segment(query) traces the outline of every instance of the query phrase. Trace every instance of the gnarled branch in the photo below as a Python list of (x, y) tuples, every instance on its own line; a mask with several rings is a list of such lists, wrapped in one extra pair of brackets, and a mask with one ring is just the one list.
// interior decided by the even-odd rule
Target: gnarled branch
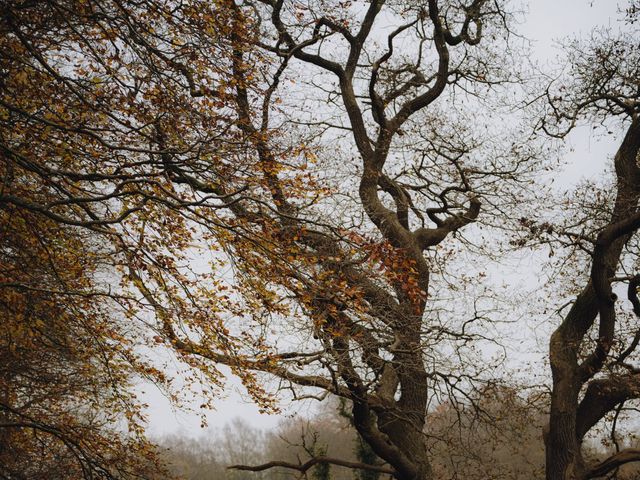
[(336, 465), (352, 469), (372, 471), (396, 476), (396, 471), (388, 467), (348, 461), (332, 457), (322, 456), (312, 458), (303, 464), (297, 464), (281, 461), (273, 461), (263, 464), (254, 466), (244, 465), (233, 465), (228, 467), (228, 469), (257, 472), (279, 467), (298, 471), (303, 474), (305, 473), (315, 465), (325, 463)]

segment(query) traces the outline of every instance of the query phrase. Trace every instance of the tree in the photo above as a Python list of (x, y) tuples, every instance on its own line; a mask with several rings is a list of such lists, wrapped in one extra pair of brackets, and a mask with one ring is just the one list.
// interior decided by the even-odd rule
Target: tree
[[(225, 9), (207, 2), (150, 2), (25, 0), (4, 3), (0, 16), (0, 298), (2, 325), (0, 345), (0, 460), (3, 478), (151, 478), (164, 472), (155, 461), (153, 448), (144, 438), (142, 407), (132, 388), (137, 379), (146, 378), (176, 398), (169, 379), (142, 352), (162, 342), (148, 325), (151, 309), (134, 290), (135, 278), (129, 278), (124, 268), (134, 262), (138, 269), (152, 263), (164, 271), (163, 282), (187, 283), (175, 266), (185, 254), (190, 234), (184, 219), (220, 196), (193, 199), (170, 180), (158, 144), (188, 152), (196, 148), (198, 161), (204, 161), (203, 142), (213, 147), (216, 130), (202, 126), (218, 124), (223, 130), (224, 60), (221, 50)], [(208, 368), (209, 380), (215, 385), (218, 375)], [(190, 137), (181, 133), (182, 128), (194, 132)]]
[[(638, 32), (634, 22), (637, 16), (637, 7), (631, 6), (628, 11), (629, 29), (618, 36), (608, 31), (594, 33), (589, 44), (575, 42), (568, 45), (568, 58), (571, 64), (570, 75), (547, 88), (549, 112), (542, 126), (550, 135), (563, 136), (582, 120), (605, 124), (610, 131), (619, 125), (623, 126), (623, 137), (614, 159), (615, 183), (598, 192), (592, 184), (580, 193), (571, 207), (578, 213), (564, 225), (547, 226), (547, 233), (557, 232), (570, 248), (571, 270), (566, 269), (568, 275), (576, 278), (577, 289), (566, 288), (567, 295), (578, 291), (562, 321), (550, 338), (549, 357), (553, 378), (549, 427), (545, 434), (547, 479), (583, 479), (600, 477), (614, 473), (620, 465), (640, 459), (638, 449), (620, 449), (616, 432), (624, 422), (626, 406), (638, 399), (637, 348), (638, 343), (637, 322), (640, 317), (640, 303), (637, 296), (640, 279), (637, 273), (637, 233), (640, 223), (638, 204), (640, 197), (640, 170), (638, 161), (640, 149), (639, 49), (636, 41)], [(591, 432), (605, 422), (610, 422), (612, 440), (616, 447), (615, 453), (599, 460), (585, 458), (583, 445)], [(617, 303), (617, 293), (624, 284), (629, 303), (625, 306)], [(627, 315), (630, 306), (634, 314)]]
[(522, 480), (540, 478), (544, 475), (544, 446), (540, 429), (549, 421), (544, 411), (548, 399), (542, 392), (534, 390), (525, 393), (519, 386), (489, 385), (477, 393), (474, 399), (478, 408), (460, 409), (448, 403), (442, 403), (428, 419), (429, 447), (435, 460), (434, 468), (439, 478), (494, 479)]
[[(233, 226), (227, 239), (217, 237), (228, 263), (236, 269), (235, 290), (243, 299), (240, 323), (227, 322), (245, 341), (233, 359), (207, 341), (216, 335), (209, 323), (195, 322), (174, 309), (154, 271), (135, 272), (148, 303), (156, 307), (166, 341), (184, 355), (274, 375), (300, 396), (299, 386), (323, 390), (351, 401), (355, 429), (389, 468), (360, 464), (352, 467), (390, 472), (400, 479), (433, 479), (424, 430), (429, 401), (441, 395), (462, 397), (492, 366), (476, 361), (477, 371), (462, 370), (442, 357), (464, 358), (464, 347), (480, 336), (475, 324), (482, 323), (491, 303), (482, 298), (471, 300), (468, 311), (460, 292), (457, 305), (444, 305), (447, 277), (438, 288), (430, 280), (442, 276), (443, 263), (471, 242), (460, 236), (465, 227), (481, 219), (483, 201), (489, 208), (483, 225), (508, 224), (507, 212), (526, 183), (534, 162), (533, 145), (484, 143), (465, 127), (472, 114), (481, 119), (480, 99), (495, 85), (512, 79), (502, 68), (505, 61), (484, 44), (508, 35), (508, 17), (499, 3), (482, 1), (388, 4), (376, 0), (364, 7), (343, 3), (321, 2), (304, 5), (269, 0), (232, 4), (232, 31), (251, 25), (257, 52), (233, 46), (234, 107), (243, 141), (258, 181), (247, 187), (240, 178), (232, 187), (244, 192), (226, 207), (225, 223)], [(293, 80), (304, 72), (313, 68), (315, 87), (307, 97), (318, 94), (331, 111), (298, 106)], [(197, 177), (184, 172), (174, 152), (167, 152), (170, 176), (196, 190), (203, 188)], [(477, 108), (464, 111), (457, 95), (477, 99)], [(315, 146), (329, 138), (336, 147), (328, 153)], [(466, 289), (465, 279), (455, 279), (451, 293)], [(340, 464), (339, 459), (321, 457), (313, 461)], [(260, 89), (250, 83), (256, 77), (264, 79)], [(217, 303), (220, 319), (230, 311)], [(277, 462), (255, 467), (256, 471), (281, 464)]]
[[(354, 448), (356, 457), (359, 462), (370, 465), (374, 465), (380, 462), (380, 460), (371, 447), (360, 435), (357, 435)], [(339, 415), (349, 421), (349, 425), (353, 425), (353, 417), (350, 412), (347, 402), (344, 398), (340, 398), (338, 410)], [(382, 476), (380, 472), (369, 470), (363, 470), (356, 472), (355, 478), (359, 480), (378, 480)]]
[(130, 333), (112, 317), (108, 303), (100, 291), (91, 290), (103, 252), (91, 245), (91, 238), (25, 211), (5, 206), (0, 212), (0, 317), (2, 324), (0, 339), (0, 477), (7, 479), (52, 478), (65, 479), (90, 478), (118, 479), (157, 478), (164, 473), (153, 447), (144, 437), (140, 428), (141, 410), (130, 391), (133, 370)]
[[(471, 391), (492, 375), (495, 364), (474, 357), (475, 341), (493, 340), (487, 331), (495, 301), (482, 287), (484, 255), (500, 256), (500, 241), (484, 237), (486, 228), (515, 229), (514, 207), (532, 194), (529, 182), (540, 166), (535, 139), (516, 131), (515, 139), (490, 131), (488, 118), (500, 107), (499, 86), (520, 80), (508, 42), (510, 17), (500, 1), (368, 2), (367, 6), (340, 1), (298, 3), (281, 0), (233, 1), (24, 0), (12, 3), (2, 14), (1, 150), (3, 163), (0, 207), (62, 226), (77, 239), (87, 234), (101, 255), (82, 255), (105, 269), (109, 282), (90, 274), (82, 294), (65, 297), (101, 296), (141, 330), (134, 343), (175, 351), (178, 358), (216, 387), (222, 380), (217, 365), (228, 365), (265, 409), (274, 408), (271, 395), (259, 384), (260, 372), (276, 378), (297, 397), (330, 393), (351, 401), (354, 428), (386, 466), (319, 456), (311, 459), (307, 469), (324, 462), (393, 475), (402, 480), (435, 478), (425, 430), (430, 404), (448, 399), (452, 405), (473, 404)], [(134, 371), (165, 383), (158, 371), (128, 357)], [(6, 292), (26, 288), (7, 279)]]

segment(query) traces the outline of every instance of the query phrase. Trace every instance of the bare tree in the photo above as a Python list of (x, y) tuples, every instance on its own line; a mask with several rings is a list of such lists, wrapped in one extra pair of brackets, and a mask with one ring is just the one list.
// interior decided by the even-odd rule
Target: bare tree
[[(628, 11), (629, 28), (620, 35), (607, 31), (594, 33), (590, 42), (572, 42), (567, 47), (570, 70), (568, 76), (552, 84), (546, 93), (550, 112), (541, 126), (551, 135), (562, 136), (581, 122), (602, 123), (612, 132), (622, 125), (624, 135), (614, 158), (615, 180), (605, 191), (587, 192), (587, 201), (578, 206), (581, 212), (564, 225), (547, 228), (548, 232), (556, 231), (570, 248), (574, 261), (566, 272), (575, 278), (580, 288), (563, 320), (550, 338), (549, 356), (553, 378), (549, 427), (545, 433), (547, 479), (586, 479), (611, 475), (622, 464), (640, 460), (638, 449), (621, 449), (615, 434), (625, 417), (624, 410), (637, 399), (640, 391), (636, 351), (640, 338), (636, 325), (640, 316), (637, 235), (640, 224), (640, 168), (639, 163), (640, 141), (640, 51), (637, 44), (636, 7), (631, 6)], [(588, 459), (584, 454), (584, 441), (596, 427), (610, 421), (611, 435), (616, 447), (615, 453), (601, 460)], [(617, 301), (619, 291), (625, 291), (628, 303), (621, 305)], [(580, 273), (583, 269), (590, 273), (586, 277)]]
[[(366, 6), (323, 2), (304, 4), (268, 0), (235, 4), (234, 30), (250, 24), (261, 53), (234, 48), (235, 106), (244, 140), (253, 150), (250, 159), (258, 165), (263, 187), (229, 205), (226, 213), (236, 228), (224, 248), (240, 275), (239, 290), (247, 303), (251, 323), (237, 326), (248, 339), (240, 356), (230, 357), (207, 343), (209, 326), (188, 322), (166, 299), (161, 283), (146, 272), (138, 272), (146, 299), (157, 308), (164, 338), (182, 354), (274, 375), (297, 396), (310, 395), (299, 387), (321, 390), (351, 400), (354, 428), (388, 466), (377, 466), (323, 457), (289, 467), (304, 472), (318, 462), (391, 473), (399, 479), (421, 480), (434, 478), (424, 432), (429, 402), (444, 395), (464, 402), (467, 390), (493, 367), (478, 361), (471, 370), (462, 368), (465, 347), (483, 336), (476, 325), (485, 322), (489, 302), (482, 298), (465, 299), (450, 292), (465, 290), (471, 276), (455, 279), (449, 294), (443, 265), (459, 250), (476, 251), (470, 239), (455, 240), (467, 226), (478, 221), (485, 204), (484, 226), (509, 223), (507, 213), (528, 180), (535, 158), (532, 147), (507, 142), (505, 147), (473, 133), (467, 122), (481, 118), (482, 101), (496, 85), (516, 79), (497, 52), (484, 45), (508, 37), (508, 16), (498, 1), (391, 3), (375, 0)], [(284, 89), (306, 71), (313, 71), (312, 92), (326, 97), (323, 105), (308, 109), (296, 104), (295, 87)], [(178, 160), (166, 160), (171, 177), (196, 189), (203, 188), (196, 178), (182, 171)], [(333, 150), (314, 149), (313, 140), (334, 142)], [(276, 461), (264, 465), (238, 467), (259, 471), (284, 464)], [(265, 82), (260, 90), (249, 86), (256, 75)], [(438, 288), (431, 284), (434, 275), (445, 277)], [(302, 146), (294, 139), (301, 133), (310, 140)], [(470, 108), (465, 111), (457, 96), (465, 96)], [(288, 337), (295, 339), (293, 349), (284, 349)], [(281, 328), (282, 335), (269, 335), (270, 330)], [(252, 68), (266, 57), (268, 65)]]

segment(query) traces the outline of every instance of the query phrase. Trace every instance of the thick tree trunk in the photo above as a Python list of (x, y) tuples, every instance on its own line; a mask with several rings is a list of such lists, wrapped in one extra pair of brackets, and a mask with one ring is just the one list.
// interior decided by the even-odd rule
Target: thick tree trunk
[(393, 408), (386, 414), (375, 415), (365, 405), (354, 402), (353, 414), (354, 426), (365, 442), (369, 444), (374, 452), (381, 458), (391, 465), (396, 472), (395, 477), (400, 480), (434, 480), (433, 474), (430, 462), (428, 458), (424, 432), (410, 420), (398, 409)]
[(391, 437), (396, 444), (412, 461), (416, 466), (417, 472), (414, 478), (399, 477), (400, 480), (434, 480), (432, 467), (427, 455), (427, 447), (425, 443), (425, 436), (423, 432), (416, 432), (413, 427), (405, 428), (399, 425), (397, 433)]
[(386, 398), (388, 403), (384, 408), (375, 408), (375, 413), (364, 405), (354, 402), (353, 418), (355, 427), (380, 458), (388, 462), (397, 472), (396, 477), (400, 480), (434, 480), (433, 472), (428, 454), (424, 429), (428, 395), (428, 379), (419, 339), (422, 313), (416, 314), (411, 311), (416, 306), (408, 304), (406, 310), (406, 315), (398, 324), (405, 328), (395, 330), (397, 343), (392, 364), (397, 379), (396, 388)]
[[(424, 426), (424, 412), (419, 412), (411, 408), (404, 408), (400, 410), (395, 409), (387, 413), (383, 413), (378, 416), (378, 428), (410, 461), (414, 465), (415, 471), (415, 476), (406, 476), (398, 477), (404, 480), (430, 480), (434, 478), (430, 461), (427, 455), (427, 446), (425, 441)], [(426, 384), (423, 384), (423, 389), (426, 390)], [(402, 404), (402, 400), (398, 403)]]
[[(582, 440), (591, 427), (625, 397), (622, 393), (616, 396), (610, 391), (611, 400), (595, 393), (598, 386), (594, 376), (604, 367), (612, 343), (615, 329), (614, 297), (611, 291), (609, 279), (614, 276), (625, 244), (634, 230), (630, 228), (621, 226), (637, 215), (640, 196), (640, 169), (636, 159), (640, 148), (640, 119), (634, 119), (614, 159), (617, 177), (617, 194), (609, 224), (599, 233), (594, 250), (590, 280), (578, 297), (562, 323), (551, 337), (549, 355), (553, 379), (549, 428), (545, 435), (547, 480), (584, 480), (593, 477), (593, 473), (582, 457), (581, 446)], [(597, 319), (598, 323), (598, 344), (588, 356), (581, 356), (581, 345)], [(584, 386), (588, 386), (586, 395), (581, 398), (580, 392)], [(599, 409), (593, 405), (600, 402)]]
[(550, 343), (550, 360), (553, 382), (549, 428), (545, 437), (546, 449), (546, 480), (577, 480), (584, 478), (585, 468), (581, 453), (580, 440), (576, 432), (577, 416), (581, 384), (578, 369), (578, 349), (579, 343), (597, 313), (593, 289), (590, 285), (579, 296), (562, 324), (552, 335)]
[(546, 480), (580, 480), (584, 479), (586, 470), (584, 462), (582, 458), (580, 444), (575, 434), (575, 427), (576, 419), (575, 410), (560, 408), (556, 405), (552, 405), (552, 411), (550, 417), (550, 425), (552, 425), (546, 439)]

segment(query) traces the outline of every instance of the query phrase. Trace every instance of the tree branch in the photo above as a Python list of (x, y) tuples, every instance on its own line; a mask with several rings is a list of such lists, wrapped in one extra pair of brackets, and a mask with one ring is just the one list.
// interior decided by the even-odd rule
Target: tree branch
[(604, 476), (609, 472), (627, 463), (640, 461), (640, 449), (625, 449), (601, 462), (590, 469), (585, 478), (590, 479)]
[(254, 466), (244, 465), (234, 465), (227, 467), (229, 469), (256, 472), (262, 471), (278, 467), (296, 470), (303, 474), (307, 472), (309, 469), (318, 464), (327, 463), (352, 469), (365, 470), (396, 476), (396, 471), (388, 467), (373, 465), (357, 462), (351, 462), (336, 458), (324, 456), (321, 456), (312, 458), (303, 464), (297, 464), (281, 461), (273, 461), (263, 464)]
[(417, 229), (414, 233), (422, 250), (438, 244), (442, 241), (451, 233), (476, 220), (480, 212), (481, 204), (477, 197), (473, 197), (470, 201), (469, 209), (462, 215), (454, 215), (444, 220), (438, 228), (423, 228)]

